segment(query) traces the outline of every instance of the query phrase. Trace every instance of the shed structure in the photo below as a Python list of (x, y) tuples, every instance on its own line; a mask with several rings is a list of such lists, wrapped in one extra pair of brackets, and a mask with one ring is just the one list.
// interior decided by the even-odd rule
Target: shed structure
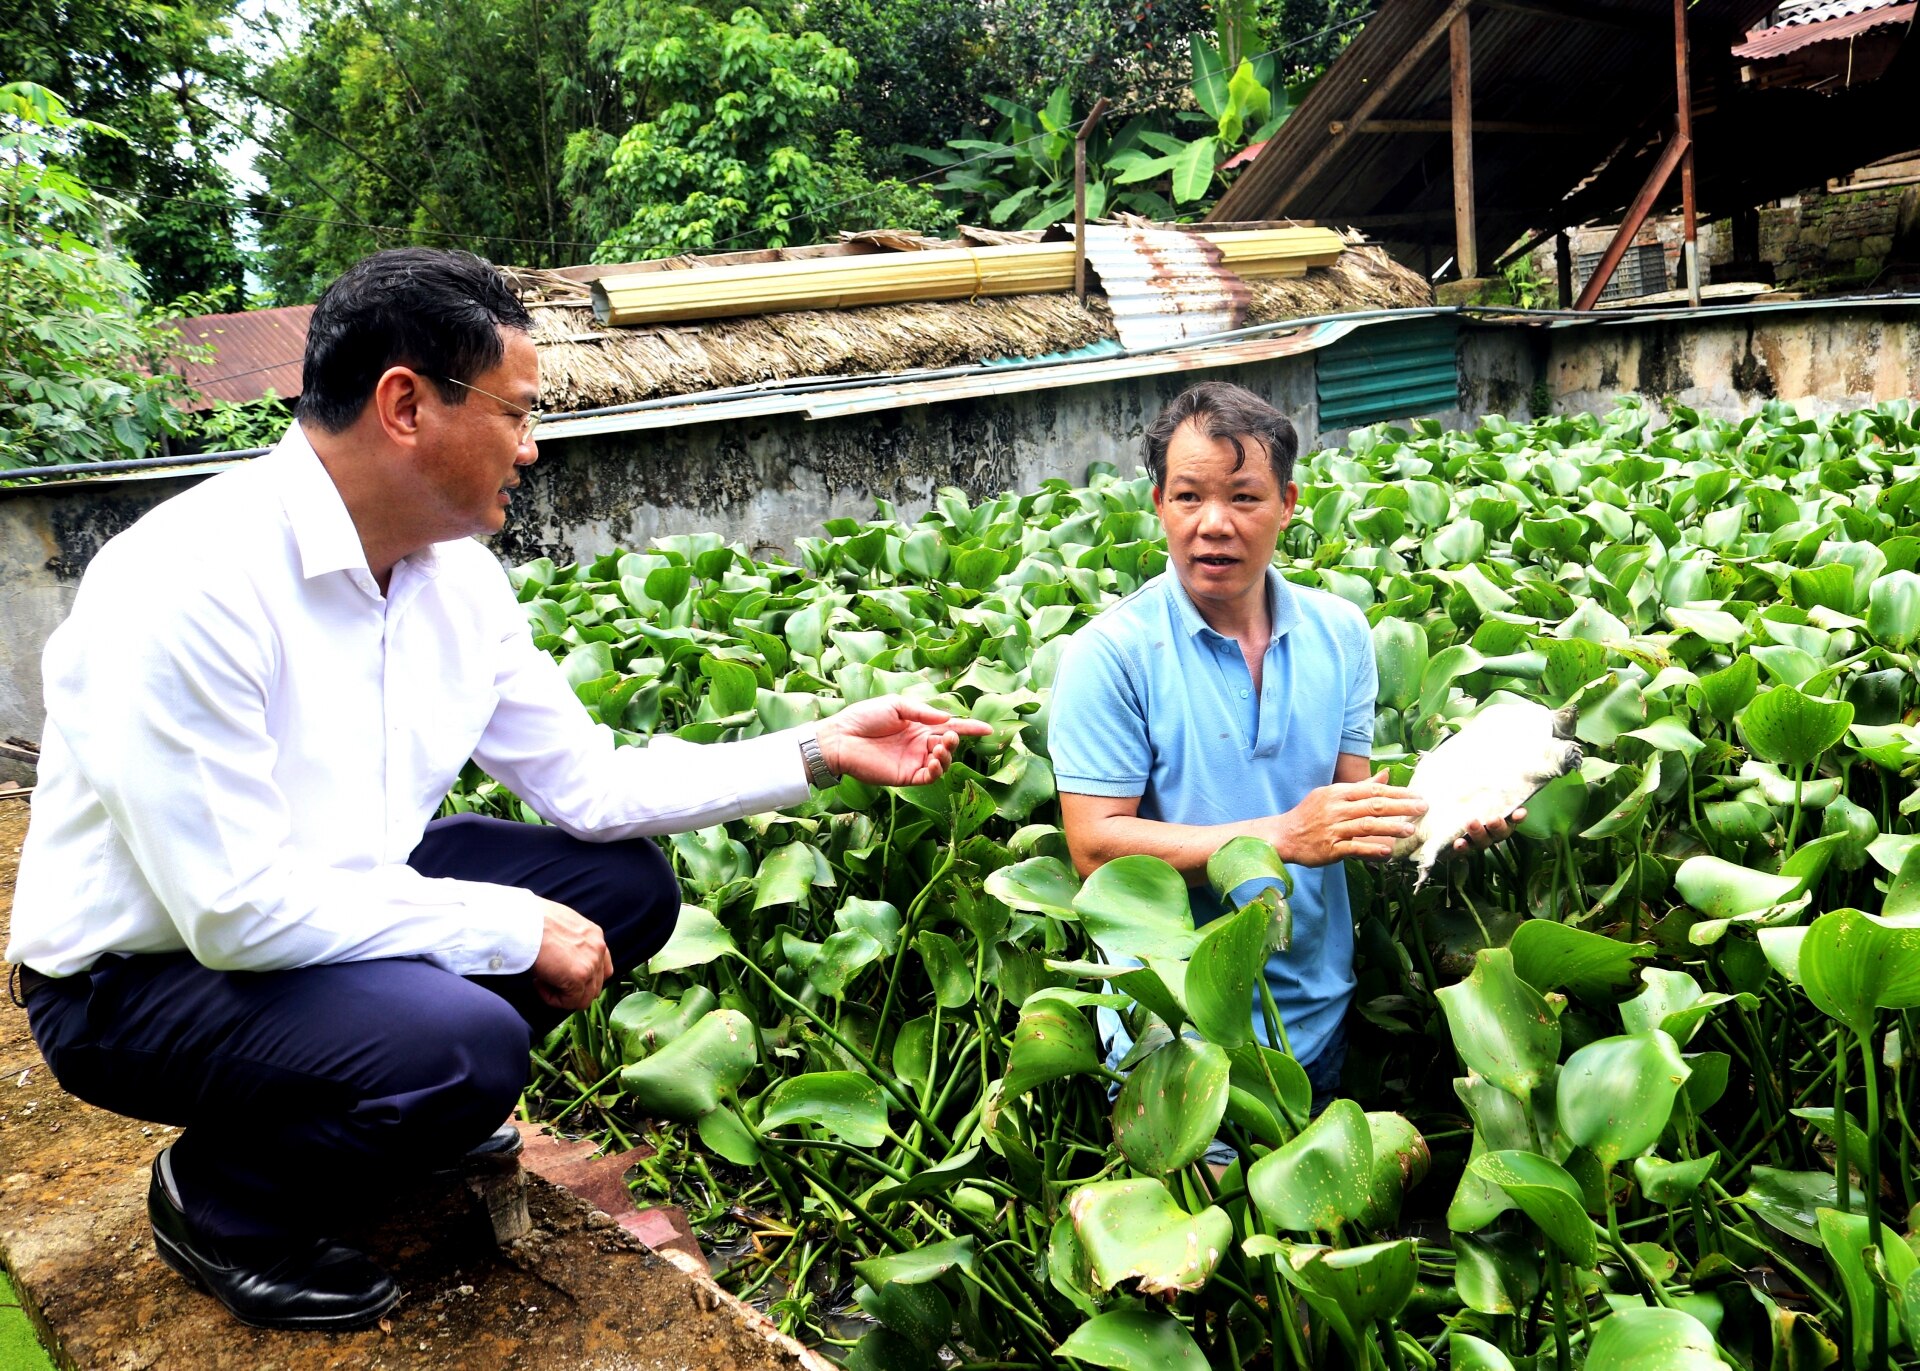
[[(1292, 217), (1364, 229), (1399, 259), (1431, 273), (1454, 256), (1464, 275), (1481, 275), (1524, 238), (1537, 242), (1575, 224), (1616, 222), (1683, 199), (1706, 215), (1731, 217), (1920, 142), (1920, 102), (1911, 98), (1920, 58), (1906, 6), (1871, 0), (1829, 0), (1829, 8), (1855, 7), (1857, 12), (1789, 23), (1762, 0), (1388, 0), (1220, 200), (1209, 219), (1238, 221)], [(1796, 56), (1832, 46), (1826, 39), (1851, 23), (1883, 52), (1873, 80), (1759, 80), (1774, 56)], [(1774, 47), (1737, 57), (1737, 47), (1763, 39)], [(1812, 33), (1781, 38), (1779, 30), (1805, 27)]]

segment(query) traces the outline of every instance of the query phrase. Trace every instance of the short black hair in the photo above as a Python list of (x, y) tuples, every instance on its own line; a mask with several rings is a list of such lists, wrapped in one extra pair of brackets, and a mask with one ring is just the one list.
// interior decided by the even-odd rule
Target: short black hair
[(1242, 439), (1256, 438), (1265, 449), (1279, 485), (1283, 490), (1291, 478), (1298, 447), (1297, 431), (1287, 416), (1257, 395), (1240, 386), (1218, 380), (1198, 383), (1184, 391), (1149, 424), (1144, 439), (1144, 460), (1155, 488), (1165, 488), (1167, 451), (1173, 436), (1181, 426), (1192, 420), (1206, 437), (1231, 443), (1236, 453), (1235, 472), (1247, 461)]
[(505, 353), (499, 329), (530, 330), (532, 318), (504, 276), (488, 262), (467, 252), (413, 247), (376, 252), (354, 264), (328, 287), (315, 309), (308, 327), (298, 416), (329, 432), (339, 433), (358, 420), (382, 374), (395, 365), (406, 365), (430, 377), (446, 403), (462, 404), (468, 391), (441, 378), (469, 382), (498, 364)]

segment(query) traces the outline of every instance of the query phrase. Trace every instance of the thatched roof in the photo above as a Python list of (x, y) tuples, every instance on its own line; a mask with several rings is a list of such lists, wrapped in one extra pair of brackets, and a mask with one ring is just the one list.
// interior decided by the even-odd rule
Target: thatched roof
[[(777, 380), (896, 372), (1073, 351), (1116, 336), (1110, 311), (1097, 295), (1082, 305), (1070, 294), (1028, 295), (976, 300), (801, 311), (654, 328), (608, 328), (595, 321), (584, 282), (556, 272), (515, 272), (529, 300), (541, 362), (543, 407), (562, 413)], [(1294, 279), (1251, 281), (1250, 325), (1350, 311), (1429, 305), (1431, 293), (1423, 277), (1356, 240), (1333, 265)]]

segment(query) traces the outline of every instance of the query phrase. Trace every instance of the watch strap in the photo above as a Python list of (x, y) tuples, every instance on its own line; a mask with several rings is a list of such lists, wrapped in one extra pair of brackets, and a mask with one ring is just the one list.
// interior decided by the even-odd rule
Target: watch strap
[(837, 784), (837, 778), (827, 763), (816, 735), (809, 733), (802, 736), (799, 742), (799, 748), (810, 785), (817, 789), (832, 787)]

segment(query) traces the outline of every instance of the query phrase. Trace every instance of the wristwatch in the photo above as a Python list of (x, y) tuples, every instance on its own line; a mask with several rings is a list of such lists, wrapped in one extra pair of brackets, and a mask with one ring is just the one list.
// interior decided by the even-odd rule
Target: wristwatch
[(810, 731), (800, 737), (799, 748), (809, 783), (813, 788), (827, 788), (836, 785), (838, 779), (827, 763), (814, 732)]

